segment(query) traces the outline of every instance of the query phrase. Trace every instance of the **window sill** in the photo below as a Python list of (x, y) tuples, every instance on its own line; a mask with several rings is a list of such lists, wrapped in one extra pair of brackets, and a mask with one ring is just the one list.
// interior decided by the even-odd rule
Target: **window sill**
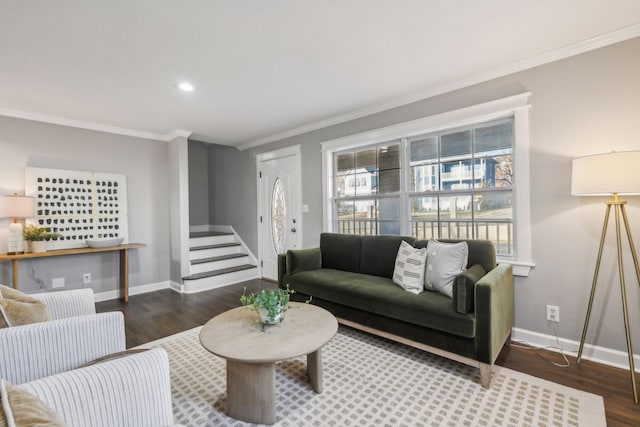
[(497, 260), (498, 264), (508, 264), (512, 265), (513, 269), (513, 276), (528, 277), (531, 269), (535, 267), (535, 264), (530, 262), (511, 261), (503, 260)]

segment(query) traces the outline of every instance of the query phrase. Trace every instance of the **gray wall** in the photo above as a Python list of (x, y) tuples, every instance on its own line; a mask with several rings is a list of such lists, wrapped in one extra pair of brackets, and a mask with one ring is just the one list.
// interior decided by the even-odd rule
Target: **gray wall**
[(209, 225), (209, 188), (208, 145), (204, 143), (196, 141), (189, 141), (188, 150), (189, 176), (189, 222), (191, 226), (198, 225)]
[[(147, 248), (130, 251), (130, 287), (169, 281), (169, 226), (167, 158), (167, 143), (61, 126), (0, 116), (0, 156), (2, 163), (0, 170), (0, 195), (15, 193), (24, 194), (24, 170), (27, 166), (59, 169), (82, 170), (123, 174), (127, 175), (128, 191), (129, 237), (131, 242), (147, 243)], [(64, 277), (67, 289), (82, 287), (82, 273), (91, 273), (93, 281), (91, 287), (97, 292), (117, 289), (118, 281), (117, 253), (78, 255), (20, 262), (20, 287), (30, 293), (40, 289), (32, 277), (31, 264), (35, 270), (36, 277), (43, 279), (47, 289), (51, 287), (51, 278)], [(0, 283), (11, 284), (11, 263), (0, 263)], [(0, 218), (0, 252), (6, 252), (6, 229), (10, 220)]]
[[(605, 207), (603, 198), (577, 198), (570, 195), (571, 159), (585, 155), (607, 152), (613, 150), (640, 150), (640, 38), (614, 45), (377, 114), (279, 141), (251, 150), (250, 155), (300, 143), (302, 150), (302, 178), (303, 200), (311, 208), (303, 217), (304, 247), (316, 246), (322, 226), (321, 142), (528, 91), (532, 92), (530, 117), (531, 135), (531, 202), (533, 262), (537, 263), (529, 278), (516, 278), (516, 327), (553, 335), (552, 325), (545, 320), (545, 304), (560, 306), (559, 336), (579, 341), (586, 309)], [(600, 275), (599, 291), (593, 314), (588, 341), (601, 346), (626, 351), (615, 260), (615, 239), (611, 228)], [(640, 324), (640, 293), (629, 254), (625, 248), (628, 290), (632, 326)], [(640, 197), (629, 197), (629, 219), (635, 233), (640, 235)], [(640, 343), (640, 327), (632, 330), (634, 342)], [(256, 183), (249, 181), (246, 191), (252, 191)], [(256, 209), (254, 198), (251, 210)]]
[(256, 168), (254, 159), (247, 152), (241, 152), (234, 148), (216, 145), (209, 145), (208, 150), (209, 180), (210, 197), (209, 202), (209, 223), (213, 225), (231, 225), (253, 253), (257, 255), (258, 251), (257, 242), (257, 203), (256, 180)]

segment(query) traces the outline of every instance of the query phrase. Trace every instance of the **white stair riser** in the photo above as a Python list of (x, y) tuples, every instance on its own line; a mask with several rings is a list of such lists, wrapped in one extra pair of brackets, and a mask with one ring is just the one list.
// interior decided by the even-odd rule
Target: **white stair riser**
[(207, 258), (212, 257), (240, 253), (242, 252), (242, 247), (239, 245), (233, 246), (217, 248), (209, 249), (198, 250), (194, 250), (190, 251), (189, 256), (190, 260)]
[[(199, 279), (191, 280), (183, 280), (183, 285), (184, 293), (194, 293), (217, 288), (248, 280), (254, 279), (258, 277), (258, 268), (250, 268), (252, 269), (243, 270), (231, 273)], [(238, 295), (238, 300), (239, 302), (240, 295)]]
[(227, 243), (231, 243), (235, 242), (235, 235), (231, 234), (229, 235), (211, 236), (190, 238), (189, 243), (190, 247), (210, 245)]
[(213, 271), (249, 263), (248, 262), (248, 256), (240, 257), (204, 263), (194, 264), (190, 265), (189, 271), (190, 275), (209, 271)]

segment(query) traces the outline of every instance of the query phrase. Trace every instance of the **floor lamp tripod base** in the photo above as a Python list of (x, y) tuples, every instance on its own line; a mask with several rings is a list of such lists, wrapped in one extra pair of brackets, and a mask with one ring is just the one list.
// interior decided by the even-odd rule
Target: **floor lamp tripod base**
[(639, 403), (638, 391), (637, 388), (629, 321), (623, 261), (622, 244), (620, 224), (620, 217), (622, 216), (635, 268), (637, 279), (640, 285), (640, 268), (637, 255), (631, 234), (628, 219), (625, 208), (626, 201), (618, 200), (618, 195), (614, 193), (614, 199), (607, 202), (607, 207), (601, 237), (597, 260), (592, 284), (590, 296), (577, 359), (577, 363), (581, 362), (582, 355), (587, 331), (592, 309), (604, 245), (611, 207), (615, 207), (615, 215), (618, 267), (620, 280), (623, 314), (630, 371), (634, 400), (635, 404)]

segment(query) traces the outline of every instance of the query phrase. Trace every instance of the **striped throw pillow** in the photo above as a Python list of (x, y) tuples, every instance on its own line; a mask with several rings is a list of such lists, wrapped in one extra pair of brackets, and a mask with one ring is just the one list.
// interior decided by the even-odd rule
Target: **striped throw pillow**
[(407, 291), (417, 295), (424, 290), (424, 278), (427, 253), (426, 248), (416, 249), (406, 242), (402, 241), (396, 258), (393, 277), (393, 282)]

